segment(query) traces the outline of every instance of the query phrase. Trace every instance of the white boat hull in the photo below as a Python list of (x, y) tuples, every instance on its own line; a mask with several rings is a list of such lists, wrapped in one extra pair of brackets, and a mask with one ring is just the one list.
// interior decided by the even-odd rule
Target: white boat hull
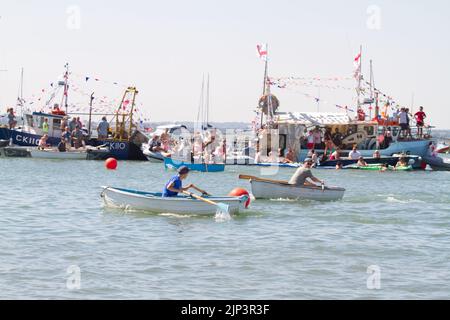
[[(132, 190), (108, 187), (103, 187), (102, 196), (105, 206), (118, 208), (148, 211), (156, 213), (192, 214), (199, 215), (206, 215), (215, 214), (217, 209), (214, 205), (199, 200), (184, 196), (162, 198), (160, 194), (143, 192)], [(245, 208), (245, 202), (248, 197), (207, 197), (207, 199), (215, 202), (227, 204), (229, 207), (229, 213), (234, 214), (239, 213), (240, 210)]]
[(29, 152), (30, 152), (32, 158), (47, 159), (73, 160), (86, 160), (87, 158), (87, 152), (85, 151), (73, 151), (61, 152), (53, 150), (40, 150), (33, 148), (29, 148)]
[(272, 182), (250, 180), (252, 193), (256, 199), (281, 199), (304, 200), (331, 201), (342, 200), (346, 189), (332, 187), (334, 188), (327, 187), (323, 190), (319, 187), (298, 187), (294, 185), (284, 184)]

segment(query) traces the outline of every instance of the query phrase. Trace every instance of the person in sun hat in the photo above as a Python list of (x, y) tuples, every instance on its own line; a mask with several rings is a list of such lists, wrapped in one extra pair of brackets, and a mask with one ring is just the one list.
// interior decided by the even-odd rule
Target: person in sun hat
[(202, 193), (203, 196), (209, 195), (207, 192), (197, 187), (193, 184), (189, 184), (188, 186), (184, 187), (182, 185), (182, 181), (186, 179), (188, 175), (190, 170), (187, 166), (181, 166), (178, 170), (178, 174), (172, 177), (166, 184), (163, 191), (162, 196), (165, 197), (175, 197), (179, 194), (192, 188)]

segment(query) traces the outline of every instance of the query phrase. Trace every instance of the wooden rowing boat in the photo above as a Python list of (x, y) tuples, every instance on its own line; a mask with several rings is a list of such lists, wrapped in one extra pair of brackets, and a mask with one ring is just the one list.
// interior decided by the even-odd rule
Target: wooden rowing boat
[[(110, 187), (102, 187), (103, 191), (101, 195), (106, 206), (126, 209), (143, 210), (158, 213), (192, 214), (207, 215), (216, 213), (217, 208), (215, 206), (188, 196), (181, 195), (174, 197), (162, 197), (162, 193), (156, 193)], [(239, 213), (239, 211), (245, 208), (245, 203), (248, 198), (247, 196), (235, 197), (220, 197), (208, 196), (203, 198), (211, 201), (223, 203), (229, 206), (229, 212), (233, 214)]]
[(304, 200), (331, 201), (341, 200), (344, 196), (345, 190), (344, 188), (334, 187), (324, 187), (324, 188), (312, 186), (298, 186), (292, 185), (285, 181), (266, 179), (252, 176), (240, 175), (239, 178), (242, 179), (250, 180), (251, 188), (253, 196), (257, 199), (281, 199)]
[(86, 160), (87, 158), (87, 152), (86, 150), (78, 151), (73, 151), (61, 152), (57, 150), (52, 149), (48, 149), (40, 150), (36, 148), (29, 148), (29, 152), (30, 152), (32, 158), (46, 159), (69, 160)]

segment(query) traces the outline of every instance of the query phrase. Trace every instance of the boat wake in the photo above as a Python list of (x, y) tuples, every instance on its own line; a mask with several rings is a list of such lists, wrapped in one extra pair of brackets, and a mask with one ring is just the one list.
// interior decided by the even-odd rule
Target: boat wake
[(405, 204), (410, 203), (424, 203), (426, 202), (421, 200), (415, 199), (398, 199), (393, 196), (388, 196), (385, 201), (387, 202), (394, 203), (401, 203)]
[(231, 215), (227, 212), (222, 211), (218, 210), (215, 215), (215, 221), (218, 222), (223, 222), (230, 221), (232, 219)]

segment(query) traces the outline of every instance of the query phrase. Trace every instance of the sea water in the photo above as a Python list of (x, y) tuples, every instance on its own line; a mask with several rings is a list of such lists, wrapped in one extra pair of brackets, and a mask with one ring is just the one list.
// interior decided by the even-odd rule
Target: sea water
[[(165, 182), (174, 172), (164, 170), (163, 165), (144, 162), (120, 162), (117, 171), (107, 171), (101, 161), (60, 161), (6, 158), (0, 160), (1, 183), (0, 188), (0, 298), (18, 299), (247, 299), (389, 299), (450, 298), (450, 172), (394, 172), (314, 170), (314, 174), (329, 184), (346, 188), (344, 200), (335, 202), (293, 201), (275, 200), (253, 201), (249, 210), (228, 220), (223, 217), (150, 213), (104, 208), (100, 196), (102, 185), (160, 192)], [(186, 183), (194, 183), (214, 195), (225, 195), (236, 186), (250, 189), (249, 182), (237, 179), (239, 174), (259, 175), (263, 173), (258, 167), (230, 166), (222, 173), (191, 173)], [(288, 179), (295, 169), (283, 168), (267, 178)]]

